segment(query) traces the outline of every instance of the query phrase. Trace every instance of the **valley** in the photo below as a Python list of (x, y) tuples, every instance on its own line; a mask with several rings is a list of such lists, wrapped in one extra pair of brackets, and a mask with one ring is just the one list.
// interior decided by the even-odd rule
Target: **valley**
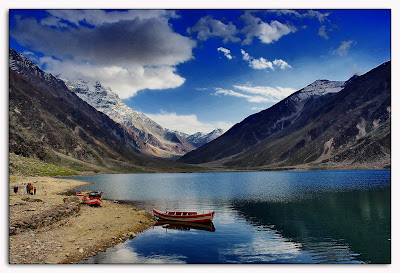
[(146, 116), (131, 109), (109, 88), (103, 86), (97, 81), (92, 87), (86, 81), (74, 82), (57, 78), (43, 71), (31, 61), (10, 48), (10, 153), (29, 158), (34, 158), (82, 173), (133, 172), (173, 172), (309, 169), (369, 169), (390, 168), (390, 80), (390, 61), (363, 75), (351, 77), (347, 82), (323, 80), (317, 80), (274, 105), (239, 122), (226, 132), (218, 128), (209, 134), (199, 133), (191, 135), (164, 128)]

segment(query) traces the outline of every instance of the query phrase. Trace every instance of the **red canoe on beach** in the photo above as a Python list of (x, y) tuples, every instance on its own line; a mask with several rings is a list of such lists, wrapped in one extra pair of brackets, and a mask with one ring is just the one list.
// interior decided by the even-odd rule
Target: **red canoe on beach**
[(92, 206), (101, 206), (102, 198), (102, 192), (97, 191), (95, 192), (85, 191), (87, 192), (76, 192), (76, 196), (81, 197), (82, 197), (82, 202), (87, 205)]
[(216, 212), (212, 211), (208, 213), (198, 214), (197, 212), (183, 211), (169, 211), (163, 212), (153, 208), (153, 213), (155, 217), (166, 220), (173, 221), (200, 223), (211, 222), (213, 219), (215, 213)]
[(100, 198), (96, 198), (86, 197), (86, 196), (82, 198), (82, 202), (87, 205), (92, 206), (101, 206), (101, 200)]

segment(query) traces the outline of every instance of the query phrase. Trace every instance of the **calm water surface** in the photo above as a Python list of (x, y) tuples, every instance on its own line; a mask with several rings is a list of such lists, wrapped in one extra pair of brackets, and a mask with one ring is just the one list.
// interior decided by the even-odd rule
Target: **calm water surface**
[(391, 263), (390, 243), (390, 171), (304, 171), (167, 174), (125, 174), (79, 177), (75, 178), (93, 183), (78, 190), (102, 190), (106, 199), (124, 200), (150, 212), (152, 205), (162, 210), (173, 209), (195, 210), (200, 212), (212, 210), (217, 211), (212, 226), (169, 227), (156, 226), (141, 233), (135, 238), (118, 245), (83, 262), (86, 263)]

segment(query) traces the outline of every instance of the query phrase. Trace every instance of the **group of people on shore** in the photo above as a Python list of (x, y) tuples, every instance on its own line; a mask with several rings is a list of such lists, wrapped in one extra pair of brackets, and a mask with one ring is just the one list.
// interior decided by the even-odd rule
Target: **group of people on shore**
[[(21, 192), (21, 194), (25, 194), (24, 193), (32, 195), (36, 195), (36, 187), (33, 186), (32, 183), (27, 183), (25, 186), (25, 183), (23, 183), (25, 190), (24, 192)], [(14, 193), (17, 194), (18, 194), (19, 190), (19, 188), (18, 184), (15, 184), (14, 187)]]

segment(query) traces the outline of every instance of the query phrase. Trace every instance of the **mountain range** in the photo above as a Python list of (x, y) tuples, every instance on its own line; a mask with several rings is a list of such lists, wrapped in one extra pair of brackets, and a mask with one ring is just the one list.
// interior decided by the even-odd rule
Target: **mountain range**
[(221, 129), (216, 129), (207, 134), (200, 132), (198, 132), (192, 135), (183, 133), (178, 131), (173, 131), (169, 130), (169, 131), (177, 134), (184, 138), (196, 148), (197, 148), (217, 138), (223, 134), (225, 130)]
[(146, 145), (140, 151), (146, 154), (164, 158), (178, 157), (196, 148), (179, 135), (165, 130), (158, 124), (143, 114), (137, 112), (128, 106), (109, 88), (102, 86), (100, 82), (96, 82), (92, 85), (82, 80), (78, 81), (71, 81), (63, 79), (67, 87), (79, 97), (97, 110), (105, 114), (115, 121), (135, 131)]
[[(100, 82), (90, 84), (85, 81), (74, 81), (63, 80), (43, 71), (32, 61), (10, 48), (9, 55), (9, 152), (62, 165), (75, 170), (93, 172), (134, 172), (199, 171), (201, 166), (209, 169), (256, 170), (288, 169), (295, 168), (339, 169), (360, 168), (390, 168), (391, 152), (391, 61), (386, 62), (361, 76), (354, 76), (346, 81), (317, 80), (267, 109), (252, 115), (235, 125), (225, 133), (220, 128), (207, 134), (199, 133), (191, 135), (166, 129), (144, 115), (130, 108), (109, 88), (102, 86)], [(166, 159), (175, 159), (180, 156), (176, 163)]]
[(200, 146), (220, 136), (224, 132), (219, 128), (207, 134), (200, 132), (191, 135), (176, 131), (169, 130), (164, 128), (145, 115), (134, 110), (125, 104), (119, 97), (119, 96), (108, 87), (104, 87), (98, 81), (93, 84), (83, 80), (75, 81), (59, 78), (65, 82), (67, 87), (79, 97), (97, 110), (105, 114), (115, 121), (135, 131), (146, 144), (145, 148), (141, 150), (142, 153), (158, 157), (175, 159)]
[(202, 164), (209, 167), (217, 167), (240, 169), (279, 169), (303, 166), (305, 168), (385, 168), (390, 167), (391, 141), (391, 102), (390, 98), (391, 84), (391, 62), (389, 61), (360, 76), (354, 76), (345, 82), (318, 80), (269, 108), (258, 113), (250, 116), (234, 126), (220, 137), (182, 157), (177, 161), (194, 164)]

